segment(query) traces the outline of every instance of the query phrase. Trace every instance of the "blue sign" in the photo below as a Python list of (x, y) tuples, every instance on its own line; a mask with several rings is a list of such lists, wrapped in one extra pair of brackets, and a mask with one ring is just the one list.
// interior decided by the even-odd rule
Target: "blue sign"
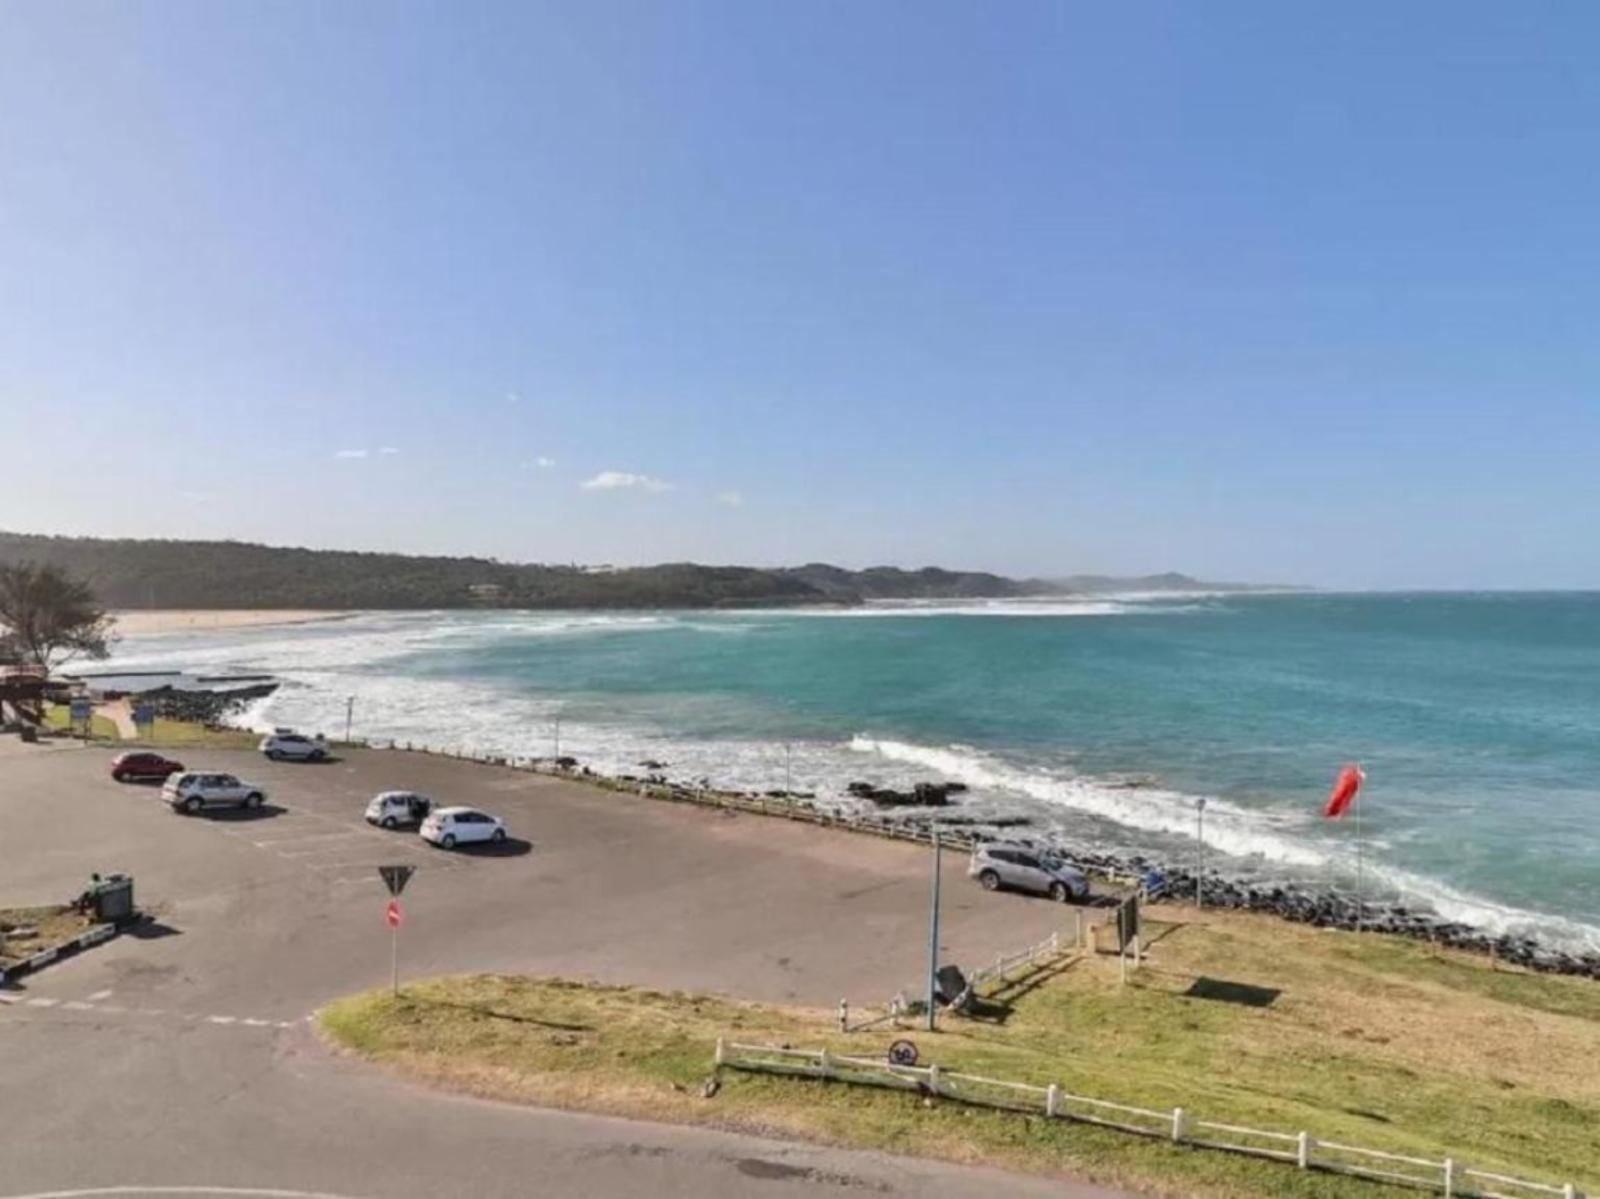
[(80, 723), (90, 721), (92, 714), (92, 706), (91, 701), (84, 699), (72, 699), (70, 703), (70, 717), (73, 722)]
[(132, 720), (136, 726), (144, 726), (153, 725), (155, 718), (155, 710), (153, 704), (146, 702), (133, 707)]

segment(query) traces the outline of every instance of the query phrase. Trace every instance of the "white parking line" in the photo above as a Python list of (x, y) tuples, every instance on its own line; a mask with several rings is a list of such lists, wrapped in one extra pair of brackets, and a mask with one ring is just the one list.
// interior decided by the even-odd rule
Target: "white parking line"
[(94, 1010), (95, 1005), (82, 1001), (71, 1000), (66, 1002), (61, 1005), (63, 1010), (78, 1011), (83, 1011)]
[(32, 997), (26, 1001), (29, 1006), (43, 1008), (47, 1008), (55, 1006), (59, 1002), (56, 998), (42, 997)]
[(237, 1018), (232, 1016), (214, 1015), (206, 1017), (209, 1023), (220, 1025), (229, 1025), (235, 1023)]
[(87, 998), (93, 1002), (100, 1002), (110, 997), (114, 992), (110, 989), (105, 989), (92, 994)]

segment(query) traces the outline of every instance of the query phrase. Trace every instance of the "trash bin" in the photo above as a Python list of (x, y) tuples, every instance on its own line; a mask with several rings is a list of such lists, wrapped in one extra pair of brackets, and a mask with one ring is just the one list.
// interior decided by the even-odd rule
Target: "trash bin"
[(135, 911), (134, 906), (133, 880), (129, 876), (117, 874), (106, 877), (93, 889), (93, 900), (96, 919), (101, 922), (124, 923), (132, 919)]
[(20, 727), (19, 734), (22, 742), (27, 743), (38, 743), (37, 731), (32, 725), (24, 724)]

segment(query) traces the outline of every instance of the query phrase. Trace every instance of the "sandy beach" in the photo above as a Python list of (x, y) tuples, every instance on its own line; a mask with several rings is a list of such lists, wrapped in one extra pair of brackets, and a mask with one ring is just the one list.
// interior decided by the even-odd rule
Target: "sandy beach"
[(349, 612), (309, 610), (271, 610), (232, 609), (228, 610), (138, 610), (113, 612), (116, 631), (124, 635), (137, 635), (299, 624), (347, 618), (354, 614)]

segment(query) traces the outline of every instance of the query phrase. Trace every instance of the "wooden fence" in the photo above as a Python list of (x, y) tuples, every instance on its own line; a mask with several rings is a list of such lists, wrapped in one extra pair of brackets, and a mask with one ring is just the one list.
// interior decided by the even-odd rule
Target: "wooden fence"
[(913, 1091), (976, 1106), (1076, 1121), (1197, 1147), (1238, 1153), (1278, 1161), (1303, 1169), (1313, 1169), (1417, 1187), (1448, 1196), (1477, 1196), (1481, 1199), (1584, 1199), (1574, 1183), (1552, 1184), (1468, 1168), (1455, 1158), (1424, 1158), (1318, 1139), (1305, 1130), (1289, 1133), (1201, 1119), (1182, 1107), (1159, 1110), (1070, 1093), (1055, 1085), (1038, 1086), (949, 1071), (937, 1066), (899, 1066), (882, 1059), (732, 1042), (719, 1037), (714, 1060), (717, 1068), (833, 1080), (850, 1084)]

